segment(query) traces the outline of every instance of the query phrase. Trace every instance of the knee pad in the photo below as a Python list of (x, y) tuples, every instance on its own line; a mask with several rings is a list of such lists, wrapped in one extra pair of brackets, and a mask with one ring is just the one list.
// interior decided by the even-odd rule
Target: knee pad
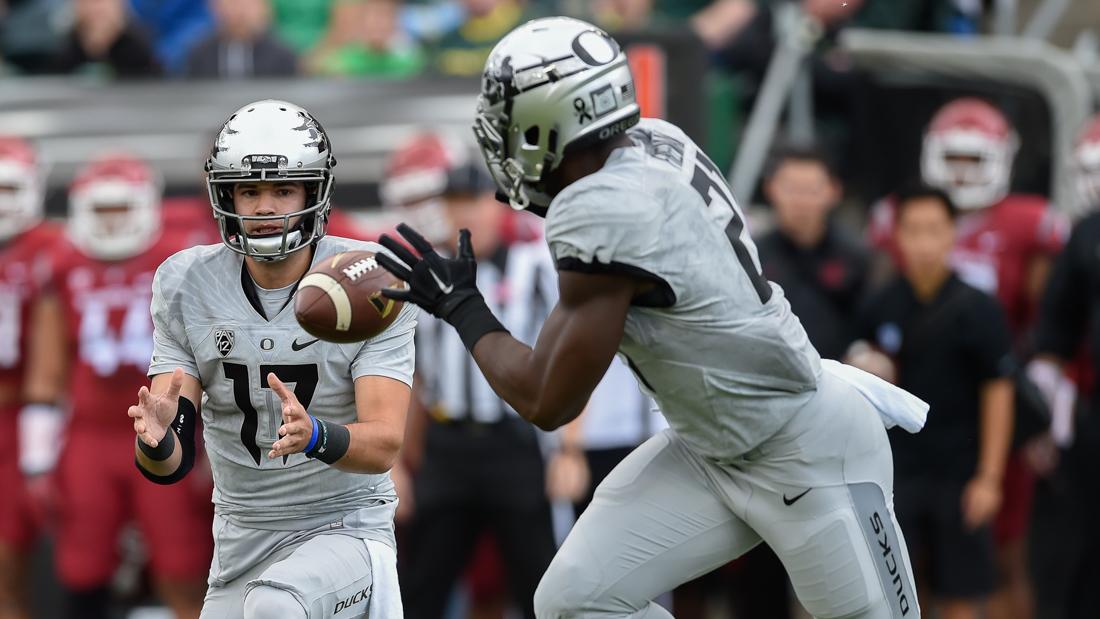
[(535, 614), (538, 619), (556, 619), (571, 616), (582, 609), (583, 594), (575, 588), (569, 586), (569, 574), (570, 570), (565, 561), (559, 560), (560, 555), (553, 560), (541, 579), (536, 589), (533, 600)]
[(545, 574), (536, 589), (533, 599), (533, 605), (535, 614), (538, 619), (552, 619), (556, 617), (562, 616), (561, 612), (562, 610), (558, 604), (559, 597), (555, 595), (553, 590), (555, 587), (548, 585), (546, 576)]
[(245, 593), (243, 609), (244, 619), (308, 619), (308, 612), (296, 596), (285, 589), (263, 584), (259, 584), (251, 587)]
[(591, 568), (599, 563), (595, 558), (579, 557), (573, 552), (563, 548), (553, 559), (540, 580), (535, 592), (533, 602), (536, 618), (541, 619), (553, 619), (578, 616), (578, 613), (617, 610), (609, 600), (603, 599), (600, 574)]

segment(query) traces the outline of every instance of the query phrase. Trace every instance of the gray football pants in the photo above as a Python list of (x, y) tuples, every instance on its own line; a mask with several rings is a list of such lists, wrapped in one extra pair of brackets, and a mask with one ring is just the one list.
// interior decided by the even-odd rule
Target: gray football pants
[(823, 373), (817, 394), (773, 437), (743, 457), (720, 463), (696, 454), (671, 429), (656, 435), (628, 456), (598, 487), (593, 502), (577, 522), (542, 579), (535, 596), (536, 615), (541, 619), (603, 617), (670, 618), (671, 614), (650, 600), (730, 561), (764, 541), (776, 552), (787, 570), (799, 600), (817, 618), (914, 619), (920, 616), (907, 550), (892, 511), (893, 466), (889, 443), (880, 416), (857, 390), (830, 374)]
[[(365, 617), (372, 590), (371, 563), (366, 541), (357, 537), (340, 534), (319, 534), (295, 543), (283, 544), (262, 561), (236, 578), (220, 586), (213, 585), (208, 589), (200, 619), (317, 619), (325, 618), (348, 619)], [(283, 532), (262, 532), (274, 537), (290, 537)]]

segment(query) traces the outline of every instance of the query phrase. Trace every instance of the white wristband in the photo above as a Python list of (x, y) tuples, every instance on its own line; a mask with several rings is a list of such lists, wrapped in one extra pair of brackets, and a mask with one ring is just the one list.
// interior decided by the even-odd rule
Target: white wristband
[(62, 443), (65, 418), (61, 410), (56, 406), (45, 404), (28, 404), (21, 409), (18, 419), (18, 449), (20, 471), (25, 475), (30, 476), (39, 475), (51, 471), (56, 464)]

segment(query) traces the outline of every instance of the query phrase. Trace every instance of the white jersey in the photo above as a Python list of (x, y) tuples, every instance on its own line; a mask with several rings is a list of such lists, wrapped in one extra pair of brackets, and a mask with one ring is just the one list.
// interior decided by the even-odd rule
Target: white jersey
[(821, 361), (779, 286), (767, 282), (760, 273), (759, 258), (723, 176), (705, 154), (678, 128), (661, 120), (644, 119), (628, 133), (633, 145), (614, 150), (602, 169), (572, 184), (554, 198), (547, 215), (546, 236), (559, 270), (624, 272), (652, 281), (655, 287), (636, 299), (627, 316), (624, 336), (619, 349), (635, 372), (644, 390), (655, 399), (671, 427), (688, 445), (703, 455), (722, 460), (742, 455), (774, 434), (815, 392)]
[[(213, 474), (215, 511), (256, 528), (280, 528), (380, 504), (378, 528), (393, 531), (389, 520), (396, 497), (389, 474), (371, 475), (347, 473), (298, 453), (272, 460), (267, 457), (281, 424), (281, 402), (268, 385), (267, 374), (273, 372), (289, 385), (311, 415), (345, 425), (357, 421), (353, 380), (373, 374), (412, 384), (416, 307), (407, 303), (396, 321), (381, 334), (363, 343), (337, 344), (317, 340), (298, 325), (291, 302), (270, 318), (259, 311), (264, 306), (246, 292), (250, 287), (241, 256), (220, 244), (190, 248), (171, 257), (158, 268), (153, 286), (154, 351), (149, 375), (171, 372), (178, 367), (200, 380), (205, 396), (202, 407), (203, 435)], [(377, 244), (326, 236), (316, 244), (314, 263), (345, 250), (385, 251)]]

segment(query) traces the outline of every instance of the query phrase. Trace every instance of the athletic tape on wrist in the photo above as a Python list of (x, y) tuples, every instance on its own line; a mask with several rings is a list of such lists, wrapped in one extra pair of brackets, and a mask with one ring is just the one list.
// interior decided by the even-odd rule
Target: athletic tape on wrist
[(489, 333), (497, 331), (507, 331), (488, 307), (483, 297), (479, 294), (461, 303), (448, 318), (448, 322), (455, 328), (468, 351), (472, 352), (474, 347), (479, 340)]
[(350, 445), (350, 432), (347, 427), (341, 424), (333, 423), (314, 417), (319, 431), (319, 436), (313, 448), (306, 450), (305, 455), (310, 458), (332, 465), (345, 455)]

